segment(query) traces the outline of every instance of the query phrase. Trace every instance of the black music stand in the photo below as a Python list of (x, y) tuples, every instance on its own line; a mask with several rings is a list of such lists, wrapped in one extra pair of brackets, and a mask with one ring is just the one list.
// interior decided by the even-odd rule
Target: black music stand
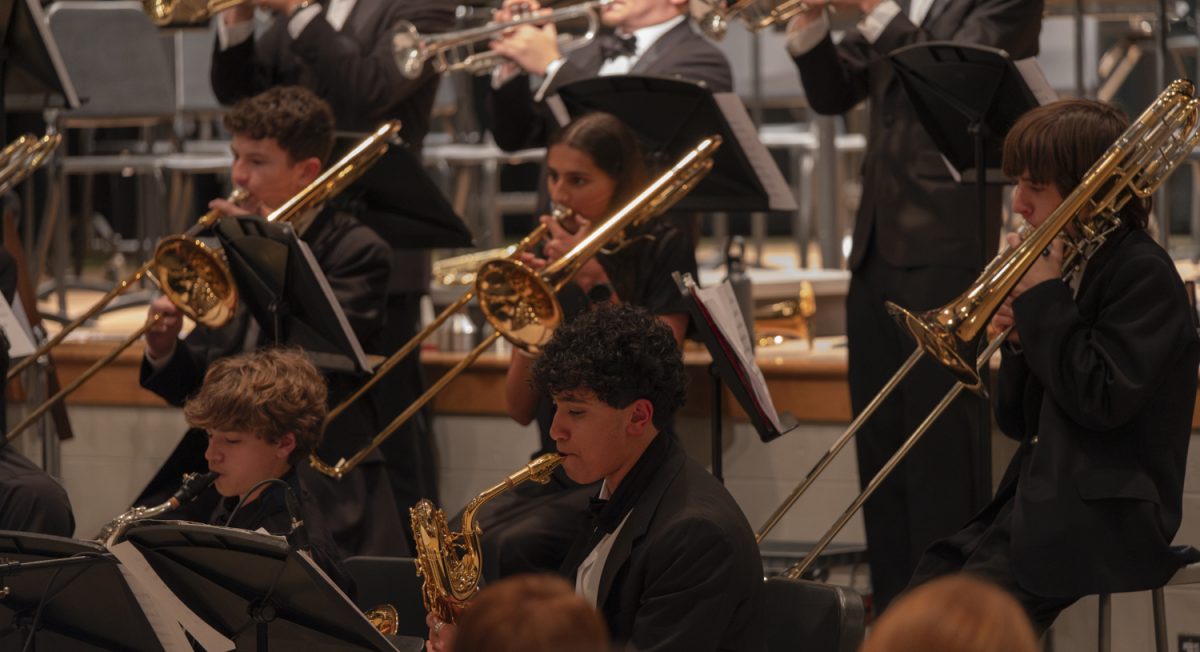
[[(798, 427), (798, 423), (784, 424), (781, 415), (776, 414), (761, 374), (756, 365), (751, 370), (736, 349), (743, 348), (751, 353), (750, 365), (754, 365), (752, 347), (737, 344), (734, 340), (739, 337), (728, 330), (745, 324), (731, 290), (729, 300), (721, 306), (708, 306), (691, 274), (674, 272), (673, 276), (680, 291), (688, 300), (688, 310), (700, 339), (708, 350), (713, 362), (711, 375), (714, 387), (710, 404), (711, 409), (712, 459), (713, 475), (722, 481), (722, 384), (728, 385), (732, 393), (745, 412), (763, 442), (768, 442)], [(729, 321), (714, 315), (714, 310), (720, 308), (733, 313)], [(758, 375), (761, 389), (756, 389), (752, 374)]]
[(291, 548), (282, 537), (200, 524), (145, 521), (133, 524), (125, 533), (124, 540), (134, 545), (170, 590), (200, 618), (234, 642), (238, 650), (363, 650), (390, 651), (396, 650), (370, 623), (347, 596), (337, 589), (313, 562)]
[[(1006, 185), (1008, 180), (1001, 171), (1002, 144), (1006, 134), (1020, 116), (1038, 105), (1037, 96), (1006, 52), (996, 48), (952, 42), (927, 42), (899, 48), (888, 56), (922, 124), (960, 183), (974, 183), (977, 189), (978, 214), (981, 247), (979, 262), (981, 270), (990, 260), (988, 237), (987, 185)], [(978, 416), (980, 439), (971, 443), (973, 465), (976, 470), (975, 504), (983, 505), (991, 494), (990, 471), (991, 462), (990, 443), (991, 416), (989, 403), (982, 400)], [(980, 372), (984, 388), (990, 383), (986, 364)]]
[(0, 592), (8, 591), (0, 603), (0, 649), (21, 650), (32, 634), (30, 649), (99, 652), (118, 649), (135, 651), (160, 652), (163, 647), (130, 589), (115, 559), (99, 544), (27, 532), (0, 531)]
[(589, 112), (600, 111), (611, 113), (626, 123), (640, 139), (646, 151), (662, 161), (675, 161), (706, 137), (716, 134), (724, 141), (713, 157), (714, 169), (685, 197), (674, 207), (673, 211), (794, 211), (797, 207), (794, 196), (769, 152), (759, 139), (757, 130), (739, 97), (732, 93), (715, 93), (701, 84), (672, 78), (633, 76), (607, 76), (581, 80), (565, 85), (545, 101), (560, 124)]
[(342, 309), (311, 252), (290, 225), (269, 223), (259, 216), (223, 217), (213, 230), (222, 243), (239, 292), (239, 303), (248, 309), (275, 344), (301, 347), (317, 366), (325, 369), (349, 372), (369, 372), (371, 367)]
[[(418, 249), (464, 247), (474, 247), (472, 234), (430, 177), (417, 157), (405, 144), (394, 144), (346, 191), (333, 200), (335, 205), (342, 206), (375, 231), (395, 249)], [(339, 138), (334, 152), (346, 151), (359, 142), (357, 138)]]
[[(39, 110), (53, 104), (77, 109), (80, 102), (66, 72), (56, 44), (47, 27), (45, 17), (38, 0), (0, 0), (0, 115), (7, 115), (9, 95), (19, 96), (22, 110)], [(4, 124), (0, 123), (0, 143), (8, 143)]]

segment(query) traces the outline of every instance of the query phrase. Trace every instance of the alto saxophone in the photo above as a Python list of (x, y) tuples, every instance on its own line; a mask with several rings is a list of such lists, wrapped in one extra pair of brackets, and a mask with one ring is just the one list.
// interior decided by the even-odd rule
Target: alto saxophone
[(470, 501), (463, 512), (461, 532), (456, 533), (449, 530), (444, 512), (427, 500), (422, 500), (409, 510), (416, 546), (417, 574), (423, 578), (422, 592), (425, 608), (444, 622), (453, 622), (472, 596), (478, 592), (481, 575), (481, 556), (479, 550), (479, 538), (482, 532), (475, 518), (476, 511), (486, 502), (528, 480), (544, 484), (548, 482), (552, 471), (562, 462), (562, 455), (551, 453), (539, 457), (498, 484), (486, 490)]
[(166, 501), (154, 507), (136, 506), (118, 516), (106, 524), (95, 537), (96, 541), (107, 544), (119, 536), (134, 522), (152, 518), (176, 509), (195, 498), (215, 480), (218, 474), (214, 472), (208, 472), (203, 474), (191, 473), (184, 475), (180, 488)]

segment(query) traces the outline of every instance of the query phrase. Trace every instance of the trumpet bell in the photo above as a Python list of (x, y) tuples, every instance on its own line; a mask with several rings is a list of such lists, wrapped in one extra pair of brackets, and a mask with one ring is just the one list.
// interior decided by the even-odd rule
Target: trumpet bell
[(422, 44), (421, 36), (415, 26), (410, 21), (398, 21), (393, 40), (393, 46), (396, 63), (402, 73), (406, 78), (415, 79), (420, 76), (426, 58)]
[(155, 250), (153, 273), (163, 291), (182, 312), (195, 321), (211, 328), (218, 328), (226, 324), (232, 318), (237, 302), (237, 290), (232, 274), (220, 255), (198, 240), (175, 236), (163, 240)]
[(479, 270), (476, 280), (476, 289), (480, 307), (490, 323), (509, 341), (527, 351), (535, 354), (547, 342), (562, 319), (562, 312), (554, 290), (540, 274), (519, 261), (508, 259), (498, 259), (484, 264)]

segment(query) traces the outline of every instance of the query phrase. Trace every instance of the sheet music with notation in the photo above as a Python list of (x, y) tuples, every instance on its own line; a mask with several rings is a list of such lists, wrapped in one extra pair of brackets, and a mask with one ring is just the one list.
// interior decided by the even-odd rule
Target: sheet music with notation
[(706, 288), (692, 287), (690, 289), (700, 301), (709, 314), (715, 327), (739, 363), (763, 412), (778, 431), (783, 429), (769, 393), (765, 379), (756, 362), (751, 342), (751, 336), (748, 332), (730, 283), (726, 280), (718, 285)]

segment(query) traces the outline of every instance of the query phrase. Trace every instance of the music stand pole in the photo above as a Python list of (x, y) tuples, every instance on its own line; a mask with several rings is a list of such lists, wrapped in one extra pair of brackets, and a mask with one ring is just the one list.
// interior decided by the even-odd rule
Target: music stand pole
[(709, 374), (712, 384), (710, 416), (711, 448), (711, 457), (712, 475), (723, 484), (723, 414), (722, 406), (723, 384), (715, 363), (711, 363), (708, 368)]

